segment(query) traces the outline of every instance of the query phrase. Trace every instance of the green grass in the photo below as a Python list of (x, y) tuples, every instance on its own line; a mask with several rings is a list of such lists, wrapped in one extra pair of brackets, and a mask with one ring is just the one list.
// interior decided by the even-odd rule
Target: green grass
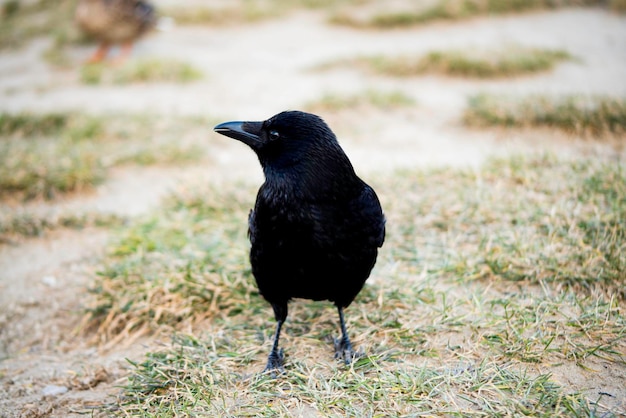
[[(160, 326), (170, 327), (215, 317), (226, 317), (240, 313), (244, 305), (246, 309), (262, 308), (262, 303), (257, 297), (251, 300), (252, 284), (244, 274), (250, 271), (246, 263), (245, 246), (241, 246), (246, 234), (245, 228), (240, 228), (240, 221), (245, 221), (248, 212), (241, 194), (225, 194), (212, 189), (207, 196), (183, 194), (172, 197), (163, 211), (129, 228), (112, 249), (107, 268), (101, 272), (93, 292), (96, 295), (87, 328), (97, 328), (105, 340), (116, 340), (120, 335), (155, 330)], [(136, 292), (142, 288), (141, 295)]]
[(122, 230), (94, 284), (84, 327), (105, 347), (130, 342), (146, 333), (175, 334), (173, 343), (131, 364), (131, 374), (111, 412), (120, 415), (291, 415), (309, 412), (322, 415), (387, 416), (407, 415), (592, 416), (606, 412), (596, 394), (557, 385), (558, 378), (537, 370), (557, 370), (561, 364), (595, 369), (601, 362), (621, 369), (626, 365), (626, 330), (624, 279), (626, 268), (626, 172), (622, 163), (597, 159), (570, 161), (547, 155), (490, 161), (478, 170), (433, 169), (398, 173), (372, 181), (386, 210), (388, 234), (372, 279), (346, 313), (354, 345), (368, 354), (348, 368), (333, 359), (332, 338), (339, 334), (335, 309), (326, 302), (293, 301), (281, 344), (286, 353), (286, 374), (275, 381), (259, 374), (265, 363), (274, 328), (271, 309), (256, 290), (247, 259), (246, 221), (257, 188), (246, 184), (188, 189), (171, 197), (164, 208)]
[(517, 372), (511, 365), (499, 365), (489, 359), (473, 366), (461, 364), (455, 369), (421, 366), (398, 359), (373, 356), (362, 360), (348, 370), (324, 370), (312, 364), (298, 364), (298, 371), (291, 371), (277, 381), (260, 376), (248, 377), (227, 370), (243, 366), (237, 357), (246, 357), (244, 352), (234, 358), (224, 352), (234, 348), (232, 343), (219, 338), (200, 340), (189, 337), (178, 337), (169, 351), (149, 354), (147, 359), (140, 363), (131, 363), (135, 370), (126, 388), (120, 415), (152, 413), (169, 416), (186, 415), (241, 416), (410, 416), (418, 415), (437, 416), (466, 416), (470, 414), (496, 416), (524, 415), (531, 416), (570, 416), (574, 414), (592, 416), (592, 406), (578, 393), (569, 393), (552, 382), (549, 375), (530, 376)]
[(404, 93), (399, 91), (392, 91), (388, 92), (375, 90), (368, 90), (361, 93), (350, 95), (324, 94), (319, 100), (308, 103), (304, 106), (307, 111), (312, 112), (335, 111), (358, 108), (365, 106), (372, 106), (376, 108), (386, 110), (401, 107), (411, 106), (415, 104), (415, 101)]
[[(435, 2), (420, 2), (416, 1), (405, 3), (403, 9), (381, 12), (376, 10), (364, 17), (353, 13), (350, 9), (333, 14), (329, 22), (336, 24), (362, 29), (367, 29), (371, 28), (380, 29), (400, 28), (424, 24), (436, 21), (453, 21), (480, 16), (519, 13), (537, 10), (551, 9), (563, 7), (582, 6), (594, 6), (605, 5), (605, 2), (598, 0), (565, 0), (557, 2), (549, 0), (512, 0), (508, 1), (498, 0), (440, 0)], [(609, 6), (614, 10), (623, 10), (619, 4), (622, 0), (613, 0)]]
[(163, 15), (173, 18), (177, 24), (186, 25), (209, 25), (213, 26), (230, 25), (236, 25), (280, 18), (299, 10), (333, 10), (340, 6), (360, 5), (368, 0), (283, 0), (241, 0), (228, 2), (228, 7), (216, 7), (202, 6), (167, 8), (162, 11)]
[(20, 114), (0, 113), (0, 135), (13, 135), (21, 136), (44, 135), (58, 134), (63, 129), (67, 127), (69, 117), (67, 114), (59, 113), (54, 113), (37, 115), (33, 114)]
[(126, 220), (114, 214), (98, 213), (94, 212), (77, 214), (75, 213), (67, 213), (43, 215), (38, 215), (27, 212), (12, 213), (9, 211), (0, 214), (0, 243), (11, 242), (17, 238), (22, 237), (40, 237), (50, 231), (64, 228), (81, 229), (92, 226), (97, 227), (108, 228), (121, 226)]
[(201, 136), (197, 135), (198, 131), (206, 132), (209, 122), (185, 118), (173, 119), (142, 116), (129, 116), (115, 115), (95, 117), (72, 113), (34, 114), (24, 113), (18, 114), (2, 113), (0, 119), (0, 199), (30, 199), (40, 197), (51, 199), (57, 195), (89, 189), (105, 180), (111, 167), (127, 164), (149, 165), (154, 164), (178, 164), (196, 161), (205, 154)]
[[(487, 52), (483, 54), (474, 54), (470, 56), (466, 52), (458, 51), (437, 51), (429, 53), (418, 62), (416, 66), (417, 72), (429, 72), (440, 73), (452, 76), (459, 76), (483, 78), (505, 77), (540, 72), (550, 70), (558, 63), (573, 58), (566, 51), (531, 48), (524, 48), (512, 46), (504, 50)], [(393, 66), (387, 65), (384, 69), (388, 72), (393, 71)], [(411, 75), (408, 71), (406, 75)]]
[(556, 64), (573, 58), (567, 51), (510, 46), (505, 49), (490, 51), (475, 51), (469, 52), (452, 50), (448, 51), (433, 51), (421, 57), (401, 56), (367, 56), (333, 62), (322, 65), (319, 69), (326, 69), (341, 66), (361, 68), (367, 71), (387, 76), (400, 77), (418, 76), (429, 73), (476, 78), (487, 78), (508, 77), (536, 73), (551, 70)]
[(0, 118), (5, 121), (4, 137), (0, 142), (0, 197), (19, 194), (26, 198), (43, 197), (52, 198), (55, 194), (81, 190), (102, 182), (105, 176), (105, 168), (93, 141), (103, 135), (103, 126), (101, 122), (94, 119), (77, 118), (61, 114), (41, 115), (19, 114), (3, 114)]
[(537, 127), (547, 127), (556, 128), (573, 134), (596, 137), (610, 135), (623, 135), (626, 131), (626, 100), (621, 98), (602, 97), (568, 96), (553, 98), (542, 96), (530, 96), (523, 98), (506, 97), (480, 94), (470, 98), (464, 116), (465, 124), (472, 126)]
[(21, 47), (36, 37), (52, 35), (56, 39), (78, 39), (78, 33), (73, 26), (73, 14), (77, 0), (39, 0), (33, 1), (13, 0), (4, 3), (1, 7), (0, 20), (0, 50), (4, 49)]
[[(550, 283), (576, 291), (610, 288), (609, 293), (623, 293), (624, 256), (616, 257), (626, 243), (622, 238), (626, 216), (626, 174), (619, 163), (596, 163), (592, 161), (562, 163), (552, 157), (530, 160), (522, 158), (492, 162), (479, 173), (463, 178), (464, 187), (458, 187), (459, 194), (451, 196), (449, 202), (442, 201), (441, 217), (432, 221), (444, 234), (451, 230), (457, 232), (465, 231), (463, 244), (471, 243), (472, 255), (459, 250), (450, 260), (455, 262), (442, 266), (455, 276), (461, 274), (468, 279), (483, 277), (496, 277), (515, 282)], [(433, 177), (432, 184), (440, 184), (446, 179)], [(577, 216), (570, 216), (571, 209), (576, 207)]]
[(249, 7), (233, 6), (225, 8), (197, 7), (182, 7), (170, 8), (163, 11), (163, 15), (173, 18), (176, 24), (185, 25), (228, 25), (254, 22), (277, 17), (284, 15), (284, 10), (280, 10), (279, 16), (274, 15), (271, 11), (258, 6)]
[(186, 83), (202, 79), (203, 75), (202, 72), (190, 64), (174, 60), (154, 59), (146, 59), (130, 61), (119, 67), (110, 67), (103, 64), (94, 64), (86, 65), (81, 68), (81, 81), (86, 84), (123, 84), (157, 82)]

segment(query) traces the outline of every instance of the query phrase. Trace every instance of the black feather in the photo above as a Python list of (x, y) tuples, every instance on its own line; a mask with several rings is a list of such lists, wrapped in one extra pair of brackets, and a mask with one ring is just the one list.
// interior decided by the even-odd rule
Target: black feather
[(265, 183), (260, 187), (254, 209), (249, 215), (250, 259), (253, 273), (261, 294), (273, 307), (278, 325), (273, 349), (268, 362), (267, 369), (282, 369), (282, 356), (277, 350), (280, 328), (288, 314), (288, 301), (293, 298), (333, 301), (338, 308), (343, 335), (338, 348), (338, 356), (349, 362), (354, 354), (345, 330), (343, 319), (343, 308), (348, 307), (362, 288), (376, 261), (378, 249), (383, 244), (385, 233), (385, 220), (376, 192), (355, 174), (353, 167), (331, 130), (321, 118), (304, 112), (290, 111), (281, 113), (263, 122), (229, 122), (216, 126), (216, 131), (244, 142), (256, 152), (265, 174)]

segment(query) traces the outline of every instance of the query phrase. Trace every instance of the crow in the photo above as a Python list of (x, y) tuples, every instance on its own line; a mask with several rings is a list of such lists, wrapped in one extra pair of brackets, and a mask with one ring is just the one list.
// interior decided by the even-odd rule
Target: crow
[(339, 144), (335, 135), (323, 120), (316, 115), (299, 111), (284, 111), (264, 121), (246, 122), (236, 121), (219, 124), (213, 129), (218, 133), (243, 142), (255, 152), (263, 169), (265, 180), (258, 192), (254, 209), (249, 212), (248, 233), (251, 244), (250, 257), (252, 272), (261, 295), (271, 304), (277, 323), (273, 344), (265, 371), (283, 373), (283, 350), (278, 349), (281, 329), (288, 314), (288, 302), (293, 298), (331, 301), (337, 306), (342, 336), (335, 341), (335, 357), (349, 365), (356, 356), (346, 330), (343, 309), (348, 307), (362, 288), (374, 265), (385, 235), (385, 218), (375, 191), (357, 176), (350, 161)]

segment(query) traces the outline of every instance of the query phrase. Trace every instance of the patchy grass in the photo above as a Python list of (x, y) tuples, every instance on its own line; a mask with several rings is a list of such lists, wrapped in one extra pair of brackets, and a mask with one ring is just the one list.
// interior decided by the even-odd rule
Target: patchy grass
[(52, 35), (56, 37), (74, 37), (77, 33), (73, 27), (73, 16), (77, 0), (42, 0), (28, 1), (10, 0), (0, 5), (0, 49), (17, 48), (22, 46), (36, 37)]
[(52, 33), (52, 41), (48, 47), (42, 52), (42, 57), (45, 62), (54, 67), (62, 69), (74, 69), (77, 65), (68, 53), (70, 48), (77, 45), (89, 45), (94, 42), (85, 34), (80, 31), (76, 25), (65, 22), (64, 26)]
[(178, 164), (196, 160), (203, 155), (202, 137), (196, 133), (200, 130), (205, 131), (210, 122), (183, 118), (179, 119), (136, 116), (108, 116), (99, 118), (76, 114), (5, 114), (0, 114), (0, 198), (15, 197), (28, 199), (37, 197), (52, 198), (59, 194), (84, 190), (104, 181), (109, 168), (124, 164)]
[(391, 109), (399, 107), (411, 106), (415, 104), (414, 100), (401, 91), (393, 91), (389, 92), (374, 90), (368, 90), (364, 92), (351, 95), (326, 94), (318, 100), (309, 103), (304, 106), (306, 110), (310, 112), (337, 111), (345, 109), (351, 109), (366, 106), (372, 106), (381, 109)]
[(574, 58), (567, 51), (510, 46), (505, 49), (493, 51), (474, 51), (470, 53), (465, 51), (433, 51), (421, 57), (399, 56), (394, 57), (386, 56), (377, 56), (361, 57), (324, 64), (318, 69), (326, 69), (339, 66), (356, 67), (381, 75), (397, 77), (407, 77), (421, 75), (428, 73), (436, 73), (451, 76), (458, 76), (480, 78), (487, 78), (506, 77), (529, 74), (551, 70), (557, 63)]
[[(349, 9), (333, 14), (330, 19), (330, 23), (361, 29), (387, 29), (407, 27), (438, 21), (453, 21), (480, 16), (519, 13), (538, 10), (577, 6), (605, 6), (606, 2), (599, 0), (564, 0), (556, 2), (551, 0), (533, 0), (529, 1), (521, 0), (504, 1), (498, 0), (439, 0), (434, 2), (425, 2), (415, 1), (404, 3), (402, 8), (390, 11), (381, 11), (377, 8), (364, 16)], [(615, 10), (620, 10), (621, 0), (613, 0), (609, 7)]]
[(132, 363), (132, 373), (112, 411), (120, 415), (295, 415), (304, 413), (326, 415), (470, 415), (593, 416), (610, 410), (596, 394), (584, 393), (557, 384), (559, 379), (540, 371), (564, 364), (578, 365), (582, 374), (599, 359), (617, 370), (626, 370), (626, 329), (624, 281), (626, 266), (626, 174), (623, 163), (597, 160), (567, 161), (548, 156), (495, 159), (476, 171), (441, 169), (400, 173), (374, 181), (388, 218), (388, 238), (371, 280), (346, 313), (354, 344), (368, 354), (348, 368), (332, 359), (332, 338), (339, 333), (335, 310), (326, 302), (294, 301), (281, 343), (286, 352), (287, 374), (274, 381), (260, 374), (275, 330), (269, 305), (261, 299), (251, 276), (247, 256), (246, 219), (256, 188), (240, 183), (229, 189), (211, 187), (181, 192), (170, 198), (163, 209), (122, 231), (92, 289), (93, 297), (84, 324), (104, 346), (129, 343), (145, 333), (178, 331), (171, 346), (147, 355), (146, 360)]
[(361, 360), (348, 370), (334, 369), (329, 371), (312, 364), (301, 364), (276, 381), (263, 376), (247, 377), (229, 372), (245, 365), (246, 352), (234, 356), (224, 355), (225, 351), (239, 348), (239, 341), (234, 343), (219, 337), (204, 341), (189, 337), (178, 337), (170, 351), (149, 354), (148, 358), (140, 363), (130, 363), (136, 368), (126, 387), (120, 415), (133, 415), (148, 412), (169, 415), (264, 416), (363, 416), (452, 415), (465, 416), (485, 409), (493, 416), (528, 415), (570, 416), (574, 413), (592, 416), (592, 407), (581, 395), (567, 392), (551, 381), (549, 375), (530, 376), (517, 372), (509, 365), (500, 365), (488, 360), (474, 366), (452, 368), (422, 366), (396, 358), (373, 356)]
[(537, 127), (548, 127), (557, 128), (578, 135), (603, 136), (610, 134), (623, 135), (626, 131), (626, 99), (603, 97), (594, 97), (572, 96), (553, 98), (542, 96), (531, 96), (524, 98), (503, 97), (481, 94), (470, 98), (464, 117), (465, 123), (471, 126)]
[[(487, 165), (479, 172), (465, 177), (465, 187), (457, 188), (463, 192), (450, 198), (451, 207), (441, 203), (443, 217), (432, 223), (444, 232), (448, 230), (465, 231), (466, 240), (474, 243), (482, 256), (472, 261), (460, 251), (457, 258), (463, 265), (465, 277), (469, 280), (475, 274), (515, 281), (529, 281), (537, 285), (547, 281), (574, 291), (610, 288), (609, 293), (626, 296), (621, 288), (623, 279), (624, 257), (618, 260), (612, 256), (621, 252), (626, 215), (626, 174), (620, 162), (598, 162), (594, 161), (562, 162), (551, 156), (531, 159), (520, 157), (507, 160), (496, 160)], [(617, 233), (617, 239), (607, 239), (605, 250), (601, 240), (590, 240), (590, 233), (598, 233), (606, 239)], [(429, 179), (435, 184), (445, 181), (445, 177)], [(464, 204), (451, 205), (454, 199)], [(592, 224), (600, 230), (589, 229)], [(506, 201), (499, 200), (510, 194)]]
[(11, 115), (6, 114), (1, 117), (7, 121), (6, 128), (8, 136), (0, 141), (0, 196), (22, 194), (26, 198), (41, 196), (51, 199), (55, 194), (81, 190), (99, 183), (104, 179), (105, 169), (92, 140), (103, 134), (103, 125), (95, 119), (72, 118), (68, 115), (55, 114), (49, 115), (31, 115), (27, 114)]
[(18, 237), (36, 237), (41, 236), (50, 231), (63, 228), (81, 229), (92, 226), (99, 227), (108, 227), (106, 228), (121, 226), (126, 220), (114, 214), (98, 213), (66, 213), (43, 215), (38, 215), (27, 212), (11, 213), (9, 210), (0, 214), (0, 243), (5, 242), (11, 242), (12, 239)]
[(183, 193), (171, 198), (163, 211), (128, 228), (125, 233), (111, 249), (109, 261), (93, 290), (95, 297), (86, 328), (97, 328), (99, 337), (104, 341), (117, 341), (130, 335), (156, 330), (161, 326), (172, 328), (208, 318), (233, 316), (245, 309), (262, 311), (263, 301), (250, 295), (256, 293), (249, 279), (249, 268), (246, 264), (245, 228), (241, 228), (241, 222), (245, 222), (248, 209), (242, 194), (222, 193), (217, 190), (209, 190), (207, 195)]
[(69, 119), (67, 114), (57, 113), (44, 114), (40, 115), (22, 113), (20, 114), (0, 113), (0, 135), (24, 136), (41, 135), (49, 135), (56, 134), (66, 127)]
[[(446, 75), (485, 78), (503, 77), (547, 71), (552, 69), (558, 63), (562, 61), (572, 59), (571, 55), (565, 51), (533, 48), (524, 48), (512, 46), (505, 50), (493, 51), (471, 56), (462, 51), (434, 51), (419, 60), (415, 68), (418, 73), (427, 72), (441, 73)], [(393, 68), (390, 64), (383, 68), (386, 73), (393, 72)], [(411, 75), (408, 71), (405, 75)]]
[(368, 2), (365, 0), (284, 0), (280, 1), (268, 0), (241, 0), (228, 2), (228, 7), (216, 7), (202, 6), (167, 8), (163, 10), (162, 14), (173, 18), (177, 24), (186, 25), (228, 25), (250, 23), (279, 18), (298, 10), (307, 9), (313, 9), (318, 10), (322, 9), (333, 10), (339, 6), (356, 5)]
[(168, 8), (163, 11), (163, 15), (170, 17), (178, 24), (183, 25), (223, 25), (247, 23), (259, 21), (284, 15), (285, 11), (279, 9), (279, 15), (274, 15), (268, 10), (255, 5), (251, 7), (230, 6), (222, 8), (200, 7), (184, 7)]
[(132, 60), (119, 67), (110, 67), (103, 64), (92, 64), (86, 65), (81, 68), (81, 79), (83, 83), (90, 84), (122, 84), (156, 82), (187, 83), (201, 79), (203, 76), (202, 72), (188, 63), (173, 60), (153, 59)]

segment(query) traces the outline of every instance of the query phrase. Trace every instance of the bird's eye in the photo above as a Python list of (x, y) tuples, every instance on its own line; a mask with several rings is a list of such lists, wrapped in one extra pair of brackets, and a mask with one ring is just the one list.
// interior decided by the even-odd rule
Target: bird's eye
[(269, 137), (271, 141), (276, 140), (280, 138), (280, 134), (276, 131), (275, 130), (271, 130), (270, 132), (269, 130)]

